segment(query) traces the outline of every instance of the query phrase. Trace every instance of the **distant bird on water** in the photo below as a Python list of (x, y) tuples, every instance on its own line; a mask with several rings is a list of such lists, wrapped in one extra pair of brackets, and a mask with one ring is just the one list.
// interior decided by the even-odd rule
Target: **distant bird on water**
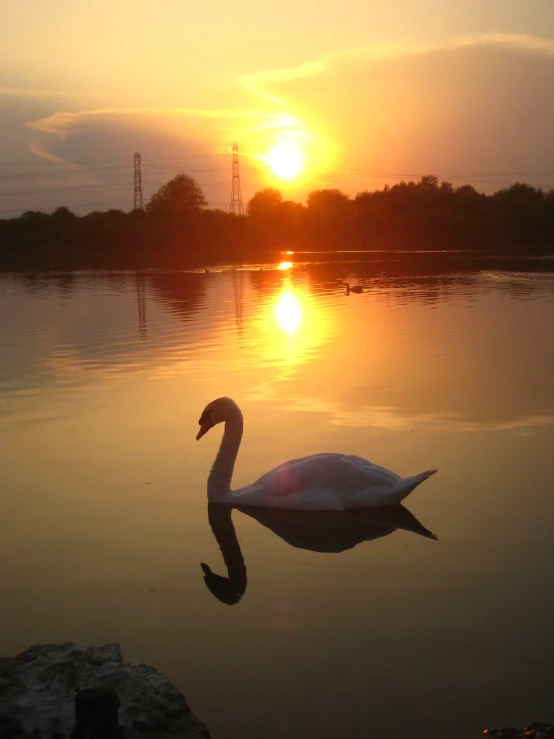
[(350, 294), (350, 292), (358, 294), (363, 292), (364, 291), (362, 286), (356, 285), (352, 287), (347, 283), (346, 284), (346, 295)]

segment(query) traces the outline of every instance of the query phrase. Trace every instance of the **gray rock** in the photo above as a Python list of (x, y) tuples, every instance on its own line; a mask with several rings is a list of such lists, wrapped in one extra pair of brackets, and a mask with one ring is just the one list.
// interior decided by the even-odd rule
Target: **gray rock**
[(209, 734), (205, 726), (194, 717), (184, 697), (164, 675), (148, 665), (124, 663), (119, 645), (113, 643), (98, 647), (79, 647), (72, 643), (34, 645), (17, 656), (0, 658), (0, 738), (9, 739), (69, 739), (75, 724), (75, 698), (77, 690), (94, 688), (115, 690), (119, 701), (119, 724), (124, 730), (124, 739), (137, 739), (146, 735), (151, 739), (209, 739)]

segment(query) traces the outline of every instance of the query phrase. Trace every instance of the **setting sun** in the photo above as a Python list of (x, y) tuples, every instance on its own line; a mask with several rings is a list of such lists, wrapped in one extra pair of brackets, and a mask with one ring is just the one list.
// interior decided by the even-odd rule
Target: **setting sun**
[(282, 179), (292, 179), (298, 176), (304, 168), (305, 156), (296, 143), (289, 141), (285, 141), (276, 145), (269, 153), (267, 161), (270, 168), (274, 174)]

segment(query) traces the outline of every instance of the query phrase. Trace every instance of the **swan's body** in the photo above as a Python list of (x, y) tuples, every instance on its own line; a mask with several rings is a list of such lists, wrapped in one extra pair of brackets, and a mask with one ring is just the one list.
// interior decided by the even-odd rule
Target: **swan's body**
[(356, 285), (352, 287), (347, 283), (346, 286), (346, 293), (347, 295), (352, 292), (353, 293), (363, 293), (364, 291), (363, 287), (361, 286)]
[(228, 398), (221, 398), (207, 405), (199, 421), (201, 428), (197, 440), (217, 423), (225, 422), (225, 429), (221, 445), (208, 479), (208, 498), (210, 502), (227, 503), (243, 506), (252, 506), (310, 511), (338, 511), (356, 508), (380, 507), (398, 504), (418, 485), (437, 470), (430, 470), (411, 477), (402, 478), (394, 473), (357, 456), (329, 453), (317, 454), (288, 461), (265, 474), (254, 483), (233, 491), (230, 487), (235, 462), (241, 442), (243, 430), (243, 416), (235, 402)]

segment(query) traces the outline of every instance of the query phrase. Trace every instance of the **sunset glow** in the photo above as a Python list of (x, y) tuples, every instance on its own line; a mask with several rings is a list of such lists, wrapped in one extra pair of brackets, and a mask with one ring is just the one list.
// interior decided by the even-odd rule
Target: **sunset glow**
[[(170, 12), (144, 0), (114, 4), (103, 0), (90, 4), (52, 0), (48, 3), (14, 3), (4, 19), (1, 61), (8, 72), (0, 85), (2, 136), (7, 155), (0, 162), (2, 210), (9, 219), (30, 210), (52, 212), (61, 205), (81, 216), (96, 210), (120, 210), (134, 205), (133, 183), (122, 177), (123, 166), (133, 167), (135, 152), (143, 158), (141, 176), (143, 205), (173, 177), (185, 172), (199, 183), (209, 210), (230, 210), (234, 145), (237, 149), (243, 211), (256, 193), (272, 186), (282, 192), (283, 200), (304, 204), (311, 191), (338, 188), (352, 197), (433, 173), (456, 187), (467, 183), (488, 194), (509, 186), (517, 179), (547, 191), (552, 187), (553, 153), (550, 141), (554, 60), (554, 15), (548, 0), (437, 3), (433, 0), (402, 4), (401, 14), (392, 3), (321, 4), (315, 14), (289, 0), (281, 2), (278, 11), (255, 2), (239, 13), (220, 0), (190, 8), (186, 3), (167, 2)], [(148, 39), (148, 54), (136, 39)], [(503, 130), (503, 147), (498, 146), (497, 131)], [(499, 90), (493, 80), (506, 80)]]
[(305, 156), (297, 144), (293, 141), (283, 141), (272, 148), (268, 156), (267, 162), (272, 172), (278, 177), (285, 180), (292, 179), (298, 176), (304, 168), (305, 162)]
[[(0, 719), (0, 738), (42, 736), (55, 723), (67, 739), (75, 701), (75, 735), (142, 733), (214, 737), (230, 739), (313, 739), (422, 737), (552, 739), (552, 624), (554, 442), (554, 243), (554, 0), (425, 0), (277, 3), (26, 0), (5, 4), (0, 49), (0, 464), (0, 559), (0, 642), (14, 687)], [(139, 673), (141, 706), (127, 710), (122, 674)]]

